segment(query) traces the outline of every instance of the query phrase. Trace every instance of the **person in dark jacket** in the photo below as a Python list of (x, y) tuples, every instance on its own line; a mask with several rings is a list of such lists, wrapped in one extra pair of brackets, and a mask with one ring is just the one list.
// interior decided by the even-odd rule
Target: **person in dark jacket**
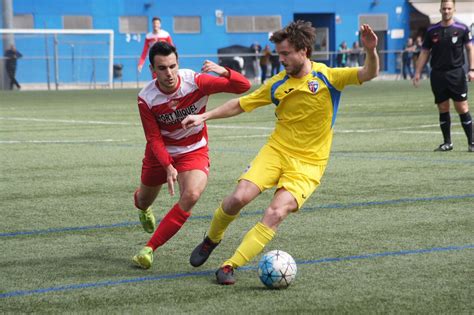
[(21, 58), (22, 54), (18, 51), (17, 51), (15, 46), (12, 44), (9, 49), (5, 50), (4, 56), (6, 59), (5, 65), (8, 76), (10, 79), (10, 88), (12, 91), (14, 84), (18, 89), (22, 88), (18, 82), (15, 77), (16, 73), (17, 63), (17, 59)]

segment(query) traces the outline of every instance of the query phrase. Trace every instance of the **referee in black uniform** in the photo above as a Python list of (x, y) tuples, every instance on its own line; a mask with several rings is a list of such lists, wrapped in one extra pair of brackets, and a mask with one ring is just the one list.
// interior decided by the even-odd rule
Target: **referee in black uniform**
[(453, 149), (453, 145), (451, 141), (451, 131), (450, 106), (449, 99), (453, 100), (455, 108), (459, 116), (468, 141), (468, 152), (474, 152), (472, 119), (469, 109), (467, 100), (468, 94), (466, 74), (463, 68), (464, 62), (464, 47), (466, 50), (469, 64), (468, 79), (470, 81), (474, 80), (474, 51), (472, 43), (472, 36), (467, 26), (457, 22), (453, 18), (455, 10), (455, 0), (441, 0), (440, 11), (442, 17), (442, 21), (432, 26), (428, 29), (424, 39), (421, 52), (416, 65), (415, 75), (413, 81), (414, 85), (418, 86), (422, 70), (428, 59), (431, 53), (431, 64), (432, 70), (430, 76), (431, 86), (439, 112), (439, 117), (440, 127), (443, 135), (444, 141), (435, 151), (449, 151)]

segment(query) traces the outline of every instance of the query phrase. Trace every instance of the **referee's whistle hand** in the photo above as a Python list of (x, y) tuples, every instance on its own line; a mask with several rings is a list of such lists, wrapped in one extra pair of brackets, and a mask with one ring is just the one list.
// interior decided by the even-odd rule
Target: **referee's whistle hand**
[(415, 75), (413, 79), (413, 85), (416, 87), (420, 86), (419, 85), (420, 76), (419, 75)]

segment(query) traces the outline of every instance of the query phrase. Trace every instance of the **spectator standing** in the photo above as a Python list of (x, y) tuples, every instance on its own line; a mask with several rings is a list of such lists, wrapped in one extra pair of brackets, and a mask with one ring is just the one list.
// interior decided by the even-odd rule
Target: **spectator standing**
[(255, 77), (255, 80), (258, 80), (259, 76), (259, 69), (260, 71), (259, 62), (259, 55), (262, 50), (262, 49), (261, 45), (257, 42), (254, 42), (250, 47), (250, 48), (255, 55), (255, 57), (253, 61), (253, 65)]
[(10, 80), (10, 90), (13, 90), (14, 85), (19, 89), (21, 89), (21, 87), (17, 80), (16, 81), (16, 76), (17, 60), (22, 57), (22, 55), (16, 48), (13, 44), (5, 51), (4, 56), (6, 59), (5, 65), (7, 74)]
[(350, 50), (349, 59), (349, 67), (358, 67), (363, 64), (360, 61), (362, 51), (363, 51), (361, 47), (360, 46), (358, 41), (355, 41), (352, 46), (352, 49)]
[(261, 79), (261, 81), (262, 85), (265, 81), (267, 76), (268, 67), (270, 64), (270, 59), (272, 54), (269, 45), (266, 45), (261, 54), (260, 59)]
[(346, 67), (348, 50), (347, 45), (347, 44), (344, 40), (339, 46), (337, 53), (337, 67)]
[(270, 56), (271, 66), (271, 76), (278, 74), (280, 71), (281, 64), (279, 58), (278, 54), (276, 52), (274, 48), (271, 58)]
[(414, 76), (412, 66), (413, 56), (416, 49), (416, 45), (414, 43), (412, 38), (408, 38), (406, 44), (402, 53), (402, 75), (404, 80), (406, 80), (408, 75), (409, 75), (411, 80)]
[[(421, 36), (417, 36), (415, 42), (415, 51), (413, 54), (413, 67), (415, 68), (422, 48), (423, 40)], [(430, 75), (430, 71), (429, 62), (426, 62), (422, 70), (421, 75), (421, 76), (425, 75), (427, 79)]]

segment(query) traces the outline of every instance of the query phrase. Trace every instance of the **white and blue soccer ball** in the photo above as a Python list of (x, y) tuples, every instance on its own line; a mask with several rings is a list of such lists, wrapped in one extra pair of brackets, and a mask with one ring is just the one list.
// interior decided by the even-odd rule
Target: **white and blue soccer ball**
[(274, 289), (280, 289), (287, 288), (295, 278), (297, 271), (297, 266), (292, 256), (285, 252), (280, 250), (273, 250), (263, 255), (258, 264), (258, 275), (261, 281), (266, 287)]

